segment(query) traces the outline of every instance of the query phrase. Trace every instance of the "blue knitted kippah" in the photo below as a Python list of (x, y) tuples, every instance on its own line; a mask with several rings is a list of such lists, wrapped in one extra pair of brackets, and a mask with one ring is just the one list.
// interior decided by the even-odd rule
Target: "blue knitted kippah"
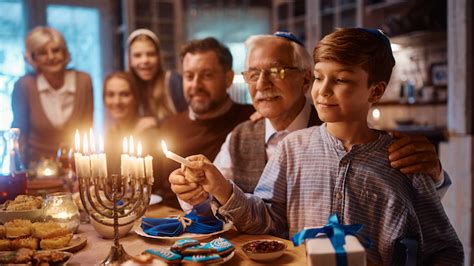
[(389, 49), (390, 53), (392, 53), (391, 45), (390, 41), (383, 31), (379, 29), (367, 28), (358, 28), (358, 29), (369, 33), (373, 36), (377, 38), (379, 40), (383, 42), (385, 46)]
[(273, 36), (281, 37), (293, 42), (294, 42), (304, 47), (304, 45), (302, 41), (292, 33), (290, 32), (280, 31), (278, 31), (274, 33)]

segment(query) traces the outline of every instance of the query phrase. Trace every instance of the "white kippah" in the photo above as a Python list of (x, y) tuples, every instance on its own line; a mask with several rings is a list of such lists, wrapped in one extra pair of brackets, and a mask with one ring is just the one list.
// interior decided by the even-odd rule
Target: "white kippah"
[(158, 47), (160, 45), (160, 41), (156, 34), (151, 31), (152, 30), (144, 29), (137, 29), (130, 34), (127, 40), (127, 45), (129, 46), (132, 41), (137, 37), (141, 35), (144, 35), (151, 38)]

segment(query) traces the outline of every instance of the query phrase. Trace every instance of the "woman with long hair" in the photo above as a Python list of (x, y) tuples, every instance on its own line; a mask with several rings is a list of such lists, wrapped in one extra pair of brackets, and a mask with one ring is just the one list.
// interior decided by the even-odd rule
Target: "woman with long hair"
[(157, 152), (150, 148), (149, 142), (158, 133), (156, 127), (156, 120), (152, 117), (144, 117), (139, 112), (139, 103), (140, 95), (137, 87), (131, 74), (121, 71), (117, 71), (108, 75), (104, 81), (103, 88), (103, 99), (107, 117), (105, 132), (105, 149), (107, 154), (109, 171), (113, 173), (120, 173), (120, 163), (118, 154), (122, 154), (122, 141), (124, 137), (134, 136), (136, 146), (137, 142), (141, 140), (144, 154)]
[(139, 108), (140, 114), (153, 116), (158, 122), (173, 114), (186, 110), (187, 106), (183, 95), (181, 78), (177, 74), (170, 71), (165, 71), (162, 66), (162, 62), (160, 42), (157, 36), (151, 31), (147, 29), (138, 29), (131, 33), (127, 41), (128, 47), (128, 62), (129, 70), (133, 77), (140, 91), (141, 102)]

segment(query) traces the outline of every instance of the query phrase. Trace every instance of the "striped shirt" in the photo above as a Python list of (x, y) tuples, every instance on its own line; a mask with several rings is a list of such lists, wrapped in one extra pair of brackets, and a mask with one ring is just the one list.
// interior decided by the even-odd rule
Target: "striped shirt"
[(336, 213), (343, 224), (364, 224), (361, 235), (372, 240), (373, 246), (367, 250), (368, 259), (373, 262), (386, 264), (400, 264), (403, 258), (397, 255), (399, 241), (406, 237), (416, 238), (418, 245), (418, 263), (445, 262), (451, 265), (463, 263), (463, 248), (443, 209), (431, 178), (424, 175), (405, 175), (389, 166), (388, 147), (393, 139), (385, 132), (379, 132), (378, 140), (364, 144), (354, 145), (349, 152), (345, 151), (342, 142), (330, 135), (324, 125), (294, 132), (284, 139), (265, 169), (253, 195), (243, 193), (235, 184), (232, 195), (225, 205), (221, 206), (218, 211), (222, 215), (232, 220), (240, 231), (253, 234), (271, 234), (286, 238), (307, 227), (316, 227), (326, 225), (329, 214)]

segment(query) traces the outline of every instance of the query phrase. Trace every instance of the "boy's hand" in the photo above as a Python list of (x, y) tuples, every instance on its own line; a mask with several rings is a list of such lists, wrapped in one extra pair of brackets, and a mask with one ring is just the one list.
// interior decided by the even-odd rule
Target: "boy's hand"
[(171, 190), (176, 194), (178, 198), (192, 205), (196, 205), (204, 201), (209, 197), (208, 193), (204, 190), (202, 186), (194, 182), (188, 182), (183, 173), (181, 169), (177, 169), (171, 173), (169, 177), (169, 181), (171, 185)]
[(199, 171), (205, 174), (203, 180), (199, 181), (199, 185), (201, 185), (205, 191), (213, 195), (216, 200), (221, 204), (224, 205), (228, 200), (232, 194), (232, 190), (233, 188), (231, 184), (209, 160), (205, 156), (201, 155), (194, 155), (186, 158), (191, 162), (191, 167), (187, 167), (196, 172)]
[(392, 132), (392, 136), (399, 139), (389, 146), (389, 159), (391, 163), (391, 167), (398, 169), (404, 174), (423, 173), (430, 175), (434, 182), (438, 183), (441, 172), (441, 165), (438, 159), (435, 147), (428, 140), (425, 136), (404, 134), (399, 132)]

